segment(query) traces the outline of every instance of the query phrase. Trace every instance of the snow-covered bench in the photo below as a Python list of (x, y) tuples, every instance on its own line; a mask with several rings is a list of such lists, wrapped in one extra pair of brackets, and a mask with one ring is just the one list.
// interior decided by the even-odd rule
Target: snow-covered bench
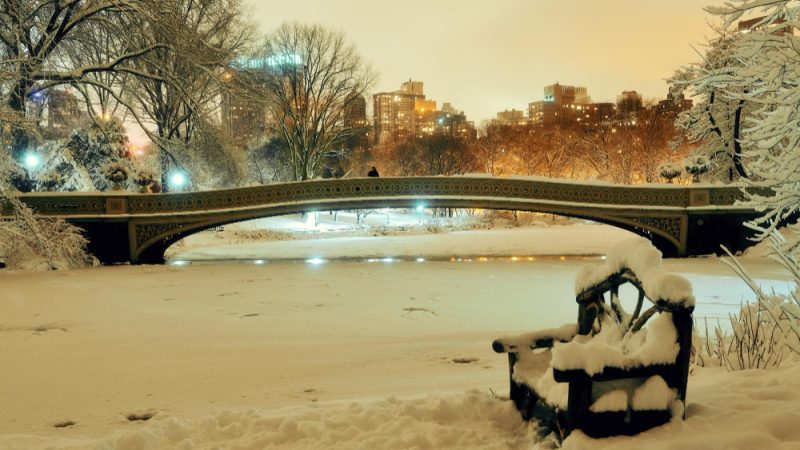
[[(514, 337), (501, 338), (493, 342), (493, 349), (499, 353), (508, 353), (510, 373), (510, 396), (525, 419), (537, 418), (543, 427), (559, 431), (563, 437), (577, 428), (594, 437), (635, 433), (669, 421), (673, 415), (683, 415), (691, 350), (694, 301), (690, 284), (685, 278), (660, 270), (661, 253), (645, 239), (637, 238), (624, 242), (610, 251), (604, 264), (585, 266), (576, 277), (577, 323)], [(633, 314), (628, 314), (623, 307), (619, 294), (631, 295), (636, 304)]]

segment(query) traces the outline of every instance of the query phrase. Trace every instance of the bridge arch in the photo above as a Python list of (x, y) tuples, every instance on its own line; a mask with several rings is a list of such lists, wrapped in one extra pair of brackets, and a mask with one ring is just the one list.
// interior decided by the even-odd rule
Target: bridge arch
[[(569, 217), (589, 220), (617, 227), (650, 239), (665, 256), (678, 256), (681, 251), (681, 241), (667, 231), (651, 224), (640, 222), (633, 218), (605, 214), (601, 211), (591, 211), (584, 207), (579, 207), (516, 201), (511, 199), (459, 198), (444, 198), (433, 196), (417, 196), (413, 198), (390, 198), (330, 200), (322, 202), (316, 201), (268, 207), (236, 212), (197, 220), (191, 218), (187, 220), (167, 221), (156, 224), (148, 223), (144, 229), (151, 230), (132, 253), (132, 259), (138, 263), (163, 263), (166, 250), (177, 241), (202, 231), (221, 226), (256, 219), (318, 211), (335, 211), (359, 209), (400, 208), (412, 209), (421, 205), (427, 208), (474, 208), (500, 210), (510, 210), (552, 214)], [(666, 219), (680, 220), (679, 216)]]

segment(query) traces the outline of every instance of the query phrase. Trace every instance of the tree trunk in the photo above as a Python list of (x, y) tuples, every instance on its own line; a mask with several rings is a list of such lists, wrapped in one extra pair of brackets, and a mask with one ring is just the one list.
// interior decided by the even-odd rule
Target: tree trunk
[(742, 151), (740, 139), (741, 129), (741, 116), (744, 104), (744, 100), (740, 100), (735, 114), (734, 131), (734, 148), (733, 161), (736, 171), (740, 177), (744, 178), (748, 178), (748, 177), (742, 162)]
[[(18, 165), (23, 159), (25, 154), (29, 149), (31, 137), (26, 129), (22, 127), (13, 127), (11, 134), (11, 156), (14, 162)], [(20, 117), (25, 118), (26, 114), (25, 107), (25, 94), (30, 83), (21, 80), (11, 92), (7, 105), (13, 111), (19, 114)], [(20, 175), (12, 176), (10, 181), (13, 187), (22, 192), (30, 192), (33, 188), (33, 181), (30, 176), (28, 170), (20, 171)]]
[[(30, 84), (21, 79), (10, 93), (7, 105), (13, 111), (19, 114), (19, 116), (24, 118), (26, 116), (25, 105), (25, 94)], [(30, 137), (24, 129), (18, 128), (14, 128), (12, 135), (12, 156), (16, 161), (20, 161), (27, 150), (30, 142)]]
[(166, 151), (159, 146), (159, 159), (161, 170), (161, 192), (164, 193), (170, 192), (171, 188), (169, 182), (170, 161)]

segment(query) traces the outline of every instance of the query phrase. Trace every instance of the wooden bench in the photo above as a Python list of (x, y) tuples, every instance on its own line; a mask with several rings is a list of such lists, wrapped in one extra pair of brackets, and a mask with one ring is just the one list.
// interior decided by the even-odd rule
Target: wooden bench
[[(683, 278), (660, 270), (661, 255), (648, 241), (635, 239), (611, 251), (604, 264), (583, 268), (576, 281), (578, 323), (559, 328), (493, 341), (493, 349), (499, 353), (508, 353), (510, 377), (510, 396), (525, 420), (537, 419), (544, 430), (556, 430), (562, 438), (578, 428), (593, 438), (622, 434), (634, 434), (669, 421), (674, 414), (683, 416), (691, 351), (694, 301), (689, 282)], [(632, 315), (622, 307), (621, 294), (635, 296), (636, 303)], [(650, 307), (643, 311), (647, 299)]]

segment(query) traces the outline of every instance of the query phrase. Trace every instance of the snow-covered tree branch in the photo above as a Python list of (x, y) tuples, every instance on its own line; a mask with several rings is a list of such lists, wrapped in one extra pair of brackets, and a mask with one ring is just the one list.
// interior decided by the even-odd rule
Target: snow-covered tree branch
[[(679, 118), (678, 123), (687, 133), (688, 138), (698, 143), (701, 151), (709, 155), (712, 162), (718, 161), (720, 153), (729, 158), (735, 171), (744, 170), (742, 182), (746, 188), (750, 204), (764, 212), (752, 225), (759, 231), (759, 238), (763, 239), (781, 224), (796, 222), (800, 209), (800, 38), (797, 33), (800, 22), (800, 0), (728, 0), (723, 6), (706, 9), (721, 21), (720, 36), (705, 55), (704, 63), (682, 69), (673, 80), (673, 89), (689, 90), (701, 99), (693, 109)], [(797, 251), (796, 239), (789, 249)]]

